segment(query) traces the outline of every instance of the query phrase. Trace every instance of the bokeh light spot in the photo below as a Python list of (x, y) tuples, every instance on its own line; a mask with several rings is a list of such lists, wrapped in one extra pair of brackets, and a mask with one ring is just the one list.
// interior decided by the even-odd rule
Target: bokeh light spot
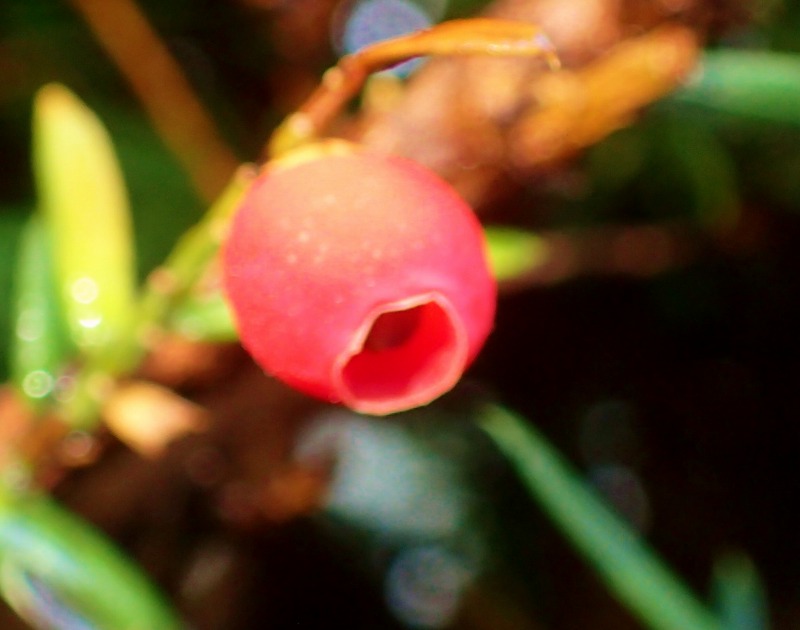
[(55, 382), (55, 380), (51, 374), (44, 370), (35, 370), (28, 373), (22, 380), (22, 388), (25, 394), (31, 398), (43, 398), (52, 392)]
[(474, 576), (473, 572), (459, 556), (440, 546), (407, 547), (397, 557), (390, 568), (386, 579), (385, 588), (387, 602), (390, 608), (404, 623), (421, 628), (439, 628), (449, 624), (457, 612), (463, 591)]
[(99, 288), (96, 282), (92, 279), (88, 277), (82, 277), (73, 282), (70, 288), (70, 295), (75, 301), (81, 304), (90, 304), (96, 300), (99, 294)]
[[(406, 0), (360, 0), (352, 5), (344, 20), (340, 22), (340, 32), (334, 32), (334, 42), (342, 53), (353, 53), (371, 44), (432, 26), (432, 20), (427, 13), (414, 4)], [(416, 60), (401, 64), (391, 69), (391, 72), (400, 76), (406, 76), (418, 66), (420, 62)]]

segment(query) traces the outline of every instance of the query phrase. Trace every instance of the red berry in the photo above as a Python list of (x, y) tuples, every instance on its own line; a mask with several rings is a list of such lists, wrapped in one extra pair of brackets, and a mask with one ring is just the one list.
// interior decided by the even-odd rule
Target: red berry
[(223, 257), (224, 283), (236, 317), (242, 343), (265, 371), (306, 393), (370, 414), (387, 414), (426, 404), (452, 388), (481, 348), (492, 326), (496, 300), (496, 285), (488, 270), (481, 227), (472, 211), (450, 186), (418, 164), (398, 157), (373, 154), (348, 148), (345, 152), (318, 152), (301, 160), (288, 158), (270, 166), (257, 178), (234, 219)]

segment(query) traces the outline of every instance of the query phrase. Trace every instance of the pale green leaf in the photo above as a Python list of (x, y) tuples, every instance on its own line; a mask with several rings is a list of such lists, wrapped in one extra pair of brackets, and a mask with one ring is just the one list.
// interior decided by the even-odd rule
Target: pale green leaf
[(126, 355), (122, 347), (129, 336), (134, 313), (135, 277), (132, 235), (127, 196), (122, 176), (108, 133), (92, 111), (67, 89), (56, 83), (42, 88), (36, 96), (34, 116), (34, 164), (41, 208), (52, 240), (58, 287), (69, 329), (77, 345), (86, 356), (108, 369), (116, 369)]

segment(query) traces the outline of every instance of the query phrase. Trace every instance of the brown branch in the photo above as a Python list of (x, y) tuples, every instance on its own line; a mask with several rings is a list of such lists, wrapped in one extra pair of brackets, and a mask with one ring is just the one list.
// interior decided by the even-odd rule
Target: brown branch
[(267, 148), (268, 157), (273, 157), (320, 136), (341, 111), (348, 101), (355, 97), (371, 74), (420, 56), (457, 56), (522, 57), (543, 59), (551, 69), (558, 69), (560, 63), (551, 42), (538, 26), (528, 23), (501, 19), (477, 18), (445, 22), (427, 29), (376, 43), (342, 58), (337, 65), (326, 72), (319, 86), (311, 95), (274, 133)]
[(230, 179), (239, 162), (218, 134), (212, 121), (176, 62), (132, 0), (69, 0), (83, 17), (96, 37), (123, 75), (142, 104), (159, 134), (187, 172), (199, 194), (207, 201), (215, 199)]
[(548, 165), (561, 161), (594, 144), (616, 130), (632, 122), (641, 109), (672, 91), (696, 64), (698, 45), (696, 36), (690, 29), (675, 25), (666, 25), (642, 36), (624, 41), (596, 62), (580, 70), (540, 76), (530, 92), (534, 105), (514, 124), (509, 127), (506, 136), (511, 159), (519, 168), (530, 169)]
[(487, 205), (498, 193), (502, 195), (514, 188), (508, 182), (563, 162), (634, 119), (641, 109), (676, 88), (695, 65), (699, 47), (697, 35), (690, 29), (679, 25), (666, 25), (612, 46), (606, 53), (578, 68), (551, 73), (525, 60), (476, 58), (438, 60), (419, 70), (404, 93), (389, 110), (365, 111), (356, 121), (349, 133), (376, 150), (405, 155), (441, 174), (475, 207)]

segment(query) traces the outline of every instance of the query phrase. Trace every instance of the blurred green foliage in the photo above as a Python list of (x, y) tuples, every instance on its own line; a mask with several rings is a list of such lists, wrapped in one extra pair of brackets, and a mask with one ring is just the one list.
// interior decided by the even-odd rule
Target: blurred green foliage
[[(17, 497), (8, 496), (3, 488), (0, 492), (0, 545), (2, 549), (3, 593), (20, 615), (36, 628), (101, 628), (175, 630), (183, 626), (136, 566), (132, 564), (98, 532), (47, 498), (38, 496)], [(102, 597), (98, 593), (98, 585), (102, 585)]]

